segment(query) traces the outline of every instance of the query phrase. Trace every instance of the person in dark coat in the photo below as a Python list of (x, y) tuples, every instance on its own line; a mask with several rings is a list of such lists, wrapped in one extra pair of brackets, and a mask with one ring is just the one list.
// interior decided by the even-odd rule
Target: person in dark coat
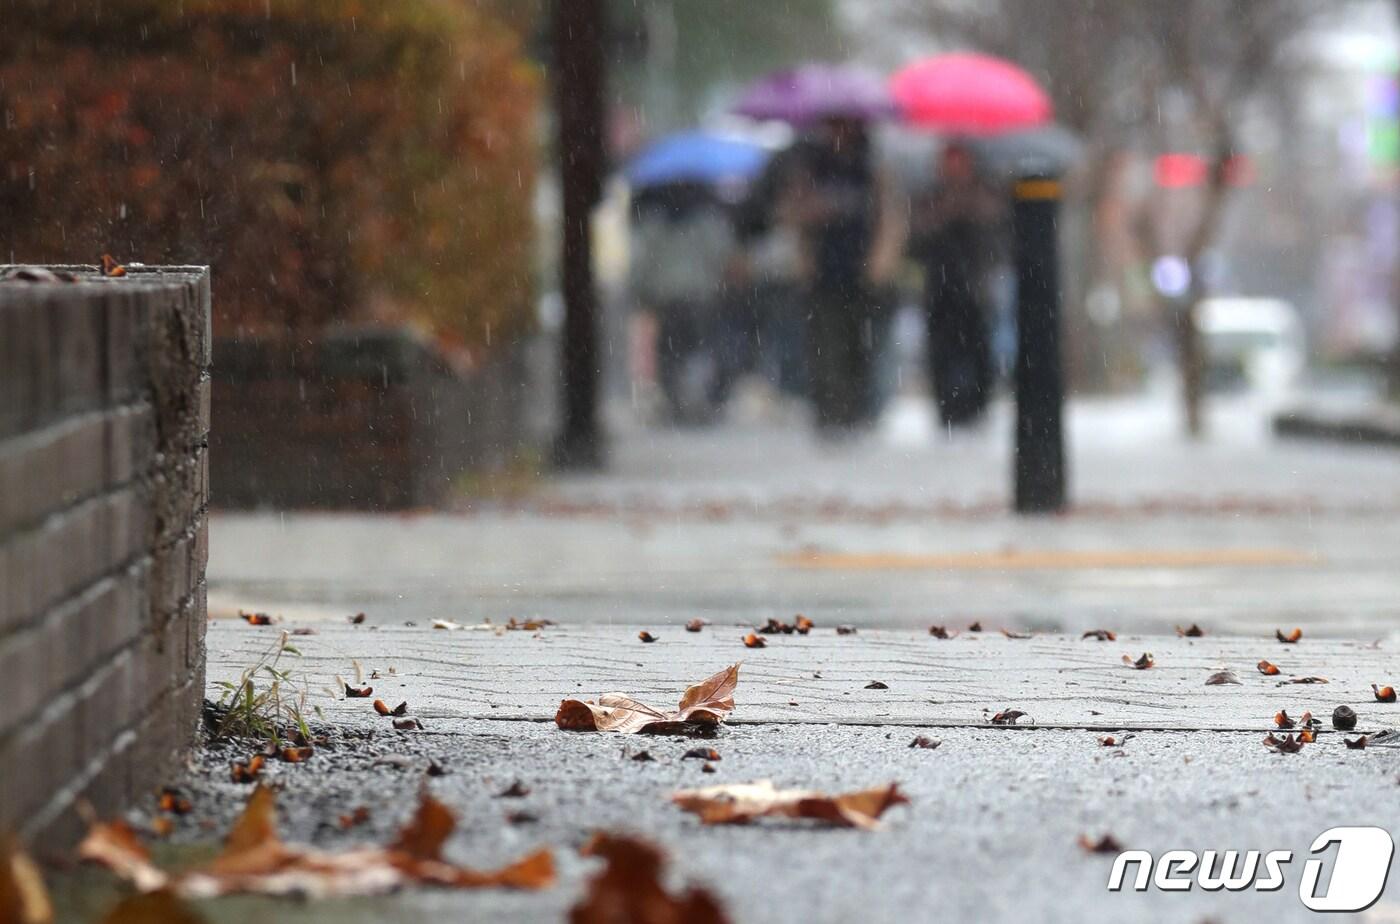
[(911, 255), (923, 266), (928, 329), (928, 353), (935, 399), (942, 422), (950, 427), (974, 423), (986, 410), (994, 386), (994, 371), (984, 294), (986, 269), (995, 261), (997, 246), (997, 198), (979, 176), (970, 150), (955, 143), (943, 148), (934, 189), (915, 207), (910, 244)]

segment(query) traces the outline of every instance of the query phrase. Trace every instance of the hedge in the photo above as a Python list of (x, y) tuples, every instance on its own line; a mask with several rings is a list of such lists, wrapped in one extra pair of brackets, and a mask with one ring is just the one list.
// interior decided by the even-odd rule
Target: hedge
[(464, 0), (0, 0), (0, 255), (27, 262), (91, 262), (105, 251), (129, 261), (213, 264), (216, 334), (278, 331), (298, 336), (338, 321), (411, 320), (469, 348), (509, 338), (532, 318), (533, 195), (539, 75), (523, 55), (520, 31)]

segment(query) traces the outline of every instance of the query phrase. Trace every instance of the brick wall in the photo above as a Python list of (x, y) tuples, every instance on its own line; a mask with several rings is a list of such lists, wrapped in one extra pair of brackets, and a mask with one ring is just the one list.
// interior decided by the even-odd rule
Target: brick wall
[(208, 272), (201, 268), (138, 269), (125, 278), (103, 279), (93, 268), (69, 267), (79, 282), (0, 281), (0, 828), (49, 845), (68, 842), (79, 832), (73, 804), (86, 799), (101, 812), (113, 812), (169, 774), (170, 761), (193, 740), (203, 695), (207, 530), (210, 312)]
[(217, 489), (214, 500), (219, 507), (296, 507), (395, 509), (442, 505), (463, 473), (494, 469), (509, 463), (529, 440), (524, 421), (527, 386), (524, 348), (503, 348), (491, 361), (471, 369), (459, 368), (436, 345), (402, 328), (367, 327), (329, 330), (313, 341), (221, 338), (215, 342), (214, 396), (219, 408), (219, 427), (211, 436)]

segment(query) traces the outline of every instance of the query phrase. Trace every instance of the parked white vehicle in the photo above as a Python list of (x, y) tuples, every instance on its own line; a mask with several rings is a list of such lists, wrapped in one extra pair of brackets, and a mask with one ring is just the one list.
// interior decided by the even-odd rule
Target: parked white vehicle
[(1245, 387), (1259, 392), (1276, 393), (1286, 391), (1297, 382), (1306, 365), (1306, 346), (1302, 322), (1294, 306), (1280, 299), (1236, 297), (1218, 297), (1204, 300), (1199, 307), (1197, 322), (1203, 341), (1207, 387), (1214, 389)]

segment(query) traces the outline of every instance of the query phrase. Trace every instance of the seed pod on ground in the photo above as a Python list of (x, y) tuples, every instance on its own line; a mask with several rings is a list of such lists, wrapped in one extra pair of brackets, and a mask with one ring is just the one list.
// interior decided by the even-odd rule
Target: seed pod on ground
[(1347, 706), (1343, 705), (1337, 707), (1334, 711), (1332, 717), (1332, 724), (1335, 729), (1343, 731), (1349, 731), (1355, 728), (1357, 721), (1357, 716), (1354, 710)]

